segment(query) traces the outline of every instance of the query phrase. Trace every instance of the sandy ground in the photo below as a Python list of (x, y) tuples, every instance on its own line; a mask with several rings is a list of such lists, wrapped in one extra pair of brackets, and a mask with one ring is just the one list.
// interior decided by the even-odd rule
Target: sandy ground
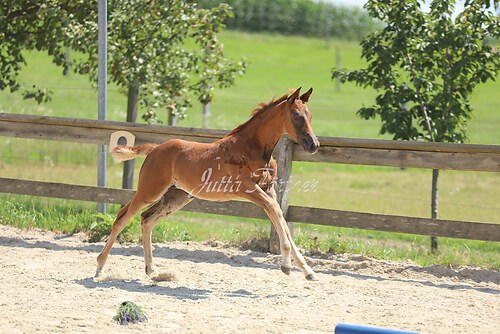
[[(81, 234), (70, 236), (35, 230), (20, 230), (6, 226), (0, 226), (0, 265), (1, 271), (0, 298), (0, 333), (320, 333), (333, 333), (336, 323), (352, 323), (428, 333), (500, 333), (500, 272), (471, 268), (450, 269), (436, 266), (423, 268), (408, 262), (392, 262), (378, 261), (358, 256), (336, 256), (326, 259), (306, 258), (318, 274), (319, 282), (307, 282), (298, 270), (287, 276), (278, 269), (278, 256), (228, 247), (218, 242), (204, 243), (178, 242), (155, 245), (155, 258), (158, 269), (175, 272), (177, 280), (170, 282), (153, 282), (144, 274), (142, 248), (138, 245), (115, 245), (105, 269), (105, 277), (99, 281), (94, 281), (95, 259), (103, 244), (87, 244)], [(149, 319), (147, 323), (122, 326), (112, 320), (120, 303), (129, 300), (141, 305)]]

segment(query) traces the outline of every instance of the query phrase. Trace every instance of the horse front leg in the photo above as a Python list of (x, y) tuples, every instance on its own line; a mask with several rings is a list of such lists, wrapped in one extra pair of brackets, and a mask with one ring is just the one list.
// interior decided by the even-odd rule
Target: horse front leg
[(158, 277), (158, 274), (153, 263), (152, 234), (153, 227), (162, 219), (179, 210), (191, 201), (193, 199), (184, 191), (175, 187), (171, 187), (163, 196), (159, 201), (142, 213), (141, 218), (141, 223), (143, 246), (144, 251), (145, 269), (147, 275), (152, 278)]
[(283, 233), (277, 232), (280, 240), (280, 246), (282, 254), (282, 264), (281, 269), (285, 274), (289, 274), (291, 267), (290, 254), (296, 264), (303, 273), (307, 280), (317, 280), (314, 272), (306, 262), (295, 243), (289, 229), (286, 221), (283, 216), (282, 211), (277, 202), (276, 204), (272, 203), (266, 211), (269, 217), (274, 217), (279, 223), (274, 225), (279, 225)]
[(292, 267), (290, 255), (292, 256), (295, 262), (304, 275), (307, 280), (316, 280), (314, 271), (308, 266), (295, 243), (294, 242), (281, 209), (275, 198), (271, 197), (274, 192), (270, 192), (271, 196), (267, 194), (257, 185), (253, 187), (247, 187), (245, 193), (242, 197), (255, 203), (263, 208), (273, 224), (277, 232), (280, 243), (280, 249), (282, 257), (281, 265), (281, 269), (285, 274), (289, 275)]
[[(302, 272), (303, 272), (307, 280), (316, 280), (314, 272), (307, 264), (300, 252), (294, 241), (289, 228), (282, 214), (281, 213), (281, 217), (283, 217), (284, 225), (284, 233), (289, 241), (291, 249), (291, 255), (294, 261)], [(272, 183), (269, 187), (263, 189), (269, 196), (275, 200), (277, 200), (277, 195), (274, 183)], [(281, 208), (279, 208), (279, 211), (282, 212)]]
[(294, 260), (294, 261), (305, 276), (307, 280), (315, 281), (318, 279), (317, 278), (314, 272), (306, 262), (300, 251), (294, 242), (290, 232), (285, 222), (286, 232), (288, 237), (291, 242), (291, 253)]
[(270, 219), (277, 232), (279, 240), (282, 259), (281, 260), (281, 265), (280, 267), (282, 272), (289, 275), (292, 267), (290, 254), (292, 247), (290, 239), (289, 239), (285, 230), (287, 227), (282, 211), (277, 202), (273, 199), (272, 201), (267, 202), (262, 206), (264, 210)]

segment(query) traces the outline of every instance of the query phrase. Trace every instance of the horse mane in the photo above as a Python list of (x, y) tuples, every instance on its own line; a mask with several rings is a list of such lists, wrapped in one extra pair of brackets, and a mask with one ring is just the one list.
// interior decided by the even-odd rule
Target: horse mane
[(257, 107), (251, 112), (251, 118), (245, 122), (241, 124), (231, 131), (227, 136), (233, 135), (234, 134), (240, 131), (254, 118), (264, 113), (268, 110), (276, 106), (287, 99), (288, 98), (288, 94), (286, 94), (281, 97), (275, 100), (274, 98), (272, 99), (268, 102), (267, 103), (263, 102), (259, 103)]

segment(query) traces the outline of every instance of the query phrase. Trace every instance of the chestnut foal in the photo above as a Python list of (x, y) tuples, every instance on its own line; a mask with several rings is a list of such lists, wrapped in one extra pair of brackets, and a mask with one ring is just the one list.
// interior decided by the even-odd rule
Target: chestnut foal
[(312, 88), (300, 97), (300, 88), (290, 95), (287, 94), (256, 109), (249, 120), (236, 128), (222, 139), (209, 144), (173, 139), (161, 144), (146, 144), (134, 147), (118, 146), (114, 148), (112, 154), (118, 160), (124, 161), (140, 156), (147, 156), (140, 171), (137, 191), (131, 201), (119, 211), (112, 227), (111, 234), (97, 260), (96, 278), (100, 275), (114, 241), (132, 217), (145, 207), (150, 207), (141, 214), (142, 234), (146, 272), (152, 278), (158, 274), (154, 269), (151, 240), (151, 234), (153, 227), (159, 220), (180, 209), (195, 198), (213, 201), (226, 201), (234, 199), (242, 199), (250, 201), (263, 208), (275, 227), (279, 237), (281, 254), (281, 270), (288, 275), (292, 267), (290, 255), (308, 280), (315, 280), (314, 271), (308, 266), (292, 238), (281, 210), (275, 198), (274, 181), (276, 173), (276, 165), (271, 155), (277, 143), (285, 133), (300, 144), (306, 152), (313, 154), (318, 150), (319, 142), (311, 126), (311, 115), (306, 105), (312, 92)]

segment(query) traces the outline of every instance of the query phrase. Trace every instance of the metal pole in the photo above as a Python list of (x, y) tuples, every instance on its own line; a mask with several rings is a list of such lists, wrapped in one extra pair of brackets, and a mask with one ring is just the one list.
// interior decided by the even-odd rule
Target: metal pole
[[(98, 3), (98, 120), (106, 120), (106, 112), (107, 96), (106, 92), (107, 88), (107, 7), (107, 0), (99, 0)], [(98, 145), (98, 187), (106, 187), (106, 145)], [(106, 213), (106, 203), (98, 203), (98, 213)]]

